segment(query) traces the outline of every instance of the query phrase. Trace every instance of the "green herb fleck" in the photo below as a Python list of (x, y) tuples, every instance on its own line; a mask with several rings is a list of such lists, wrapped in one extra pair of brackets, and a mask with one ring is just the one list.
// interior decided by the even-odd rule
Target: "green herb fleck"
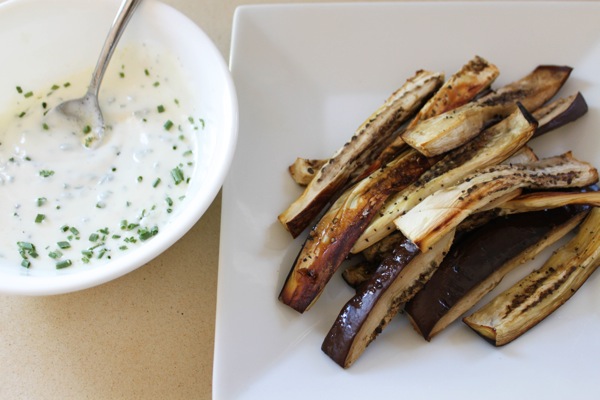
[(61, 260), (56, 263), (56, 269), (61, 269), (66, 268), (72, 265), (72, 261), (68, 259), (64, 260)]
[(167, 120), (164, 124), (164, 129), (168, 130), (167, 131), (171, 129), (173, 126), (174, 125), (172, 121), (171, 120)]
[(41, 170), (40, 172), (39, 170), (39, 175), (42, 177), (46, 178), (51, 176), (54, 175), (54, 171), (50, 170)]
[(158, 113), (162, 113), (165, 112), (165, 107), (162, 105), (158, 105), (157, 108)]
[(70, 243), (66, 241), (59, 241), (61, 242), (57, 242), (57, 246), (61, 249), (67, 249), (71, 247)]
[(36, 218), (35, 219), (35, 223), (40, 223), (45, 220), (45, 215), (43, 214), (37, 214)]
[(52, 251), (48, 253), (48, 256), (53, 259), (60, 259), (58, 258), (62, 257), (62, 252), (61, 252), (57, 250), (56, 251)]
[(184, 175), (180, 168), (178, 167), (175, 168), (171, 170), (171, 175), (176, 185), (177, 185), (184, 181)]

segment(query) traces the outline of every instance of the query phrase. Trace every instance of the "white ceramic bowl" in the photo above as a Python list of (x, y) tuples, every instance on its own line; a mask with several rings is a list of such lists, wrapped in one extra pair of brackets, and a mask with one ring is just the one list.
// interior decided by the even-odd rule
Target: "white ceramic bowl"
[[(179, 239), (199, 220), (216, 196), (223, 182), (234, 153), (238, 127), (237, 100), (233, 83), (227, 66), (218, 50), (204, 32), (185, 16), (169, 6), (154, 0), (145, 0), (136, 12), (121, 40), (120, 45), (134, 44), (138, 41), (150, 41), (170, 50), (181, 64), (192, 93), (195, 107), (200, 110), (206, 121), (205, 134), (209, 136), (210, 148), (208, 152), (195, 154), (196, 162), (204, 165), (192, 179), (181, 212), (156, 236), (141, 246), (113, 259), (107, 264), (85, 268), (54, 270), (27, 269), (17, 265), (0, 268), (0, 292), (9, 294), (44, 295), (70, 292), (94, 286), (119, 277), (141, 266), (160, 254)], [(27, 82), (33, 86), (54, 79), (62, 79), (72, 71), (94, 66), (101, 47), (120, 3), (116, 0), (14, 0), (0, 4), (0, 53), (2, 57), (2, 72), (0, 76), (0, 109), (4, 108), (14, 95), (16, 82)]]

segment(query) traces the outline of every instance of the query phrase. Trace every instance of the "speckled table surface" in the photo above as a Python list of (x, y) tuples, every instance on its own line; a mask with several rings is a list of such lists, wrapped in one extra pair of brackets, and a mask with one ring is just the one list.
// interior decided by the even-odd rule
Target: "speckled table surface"
[[(167, 252), (143, 267), (110, 283), (75, 293), (46, 297), (26, 297), (0, 296), (0, 399), (210, 399), (211, 393), (221, 200), (219, 195), (199, 222)], [(164, 0), (196, 22), (214, 41), (224, 57), (228, 60), (233, 16), (236, 7), (243, 4), (262, 3), (302, 2), (283, 0)]]

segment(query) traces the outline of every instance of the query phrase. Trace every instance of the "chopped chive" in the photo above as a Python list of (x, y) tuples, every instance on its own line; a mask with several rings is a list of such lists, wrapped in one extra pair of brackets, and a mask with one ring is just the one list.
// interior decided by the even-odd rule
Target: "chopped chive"
[(67, 232), (69, 230), (69, 226), (68, 225), (64, 225), (60, 227), (60, 230), (63, 232)]
[(44, 122), (42, 125), (43, 130), (49, 130), (49, 128), (48, 124)]
[(61, 269), (66, 268), (72, 265), (72, 261), (68, 259), (64, 260), (62, 260), (57, 262), (56, 265), (56, 269)]
[(21, 263), (21, 267), (22, 266), (25, 268), (30, 268), (31, 264), (31, 262), (29, 260), (25, 259), (23, 259)]
[(156, 80), (153, 84), (154, 87), (158, 87), (160, 84), (161, 83), (157, 81)]
[(146, 76), (150, 76), (150, 73), (148, 69), (144, 69), (144, 73)]
[(37, 214), (36, 218), (35, 219), (35, 223), (40, 223), (45, 219), (45, 215), (43, 214)]
[(164, 126), (163, 124), (164, 129), (169, 130), (173, 127), (174, 124), (173, 123), (171, 120), (167, 120), (164, 124)]
[(63, 253), (57, 250), (56, 251), (52, 251), (48, 253), (48, 256), (53, 259), (57, 259), (61, 257)]
[(166, 198), (166, 204), (167, 202), (168, 206), (172, 206), (173, 204), (173, 200), (169, 197)]
[(54, 175), (54, 171), (50, 170), (41, 170), (40, 172), (39, 170), (39, 175), (42, 177), (46, 178), (51, 176)]
[(119, 74), (120, 78), (124, 78), (125, 76), (124, 72), (119, 72)]
[(20, 94), (24, 93), (23, 92), (22, 88), (20, 86), (16, 86), (16, 91)]
[(24, 94), (25, 99), (26, 98), (32, 97), (33, 96), (33, 92), (31, 91), (30, 91)]
[(69, 82), (67, 82), (62, 85), (66, 88), (70, 86), (72, 84)]
[(77, 236), (78, 236), (80, 232), (74, 227), (70, 227), (70, 232)]
[(142, 176), (138, 176), (137, 180), (138, 182), (142, 182), (143, 181), (143, 177)]
[(33, 243), (20, 241), (16, 243), (20, 249), (27, 251), (33, 251), (35, 250), (35, 246), (32, 244)]
[(96, 242), (98, 240), (99, 236), (97, 233), (91, 233), (89, 237), (89, 241), (94, 242)]
[(57, 246), (61, 249), (67, 249), (71, 247), (70, 243), (66, 241), (59, 241), (61, 242), (57, 242)]
[(152, 186), (155, 188), (161, 183), (161, 179), (159, 178), (157, 178), (154, 182)]
[(18, 117), (21, 118), (23, 118), (26, 114), (25, 110), (24, 112), (23, 110), (19, 115)]
[(84, 125), (83, 132), (85, 134), (87, 134), (91, 132), (91, 127), (90, 125), (86, 125), (85, 127)]
[(36, 202), (38, 207), (40, 207), (47, 202), (47, 198), (43, 197), (39, 197), (41, 198), (37, 198)]
[(158, 105), (157, 108), (158, 113), (162, 113), (165, 112), (165, 107), (162, 105)]
[(60, 86), (56, 84), (54, 84), (51, 86), (51, 90), (56, 90), (60, 88)]
[(180, 168), (178, 167), (175, 168), (171, 170), (171, 175), (176, 185), (177, 185), (184, 181), (184, 175)]

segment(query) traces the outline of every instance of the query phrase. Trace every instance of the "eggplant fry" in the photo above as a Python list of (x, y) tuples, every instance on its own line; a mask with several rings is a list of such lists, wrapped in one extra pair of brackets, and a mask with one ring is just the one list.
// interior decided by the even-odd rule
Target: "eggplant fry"
[(415, 182), (403, 190), (391, 196), (353, 247), (352, 252), (357, 253), (374, 244), (395, 230), (394, 220), (409, 211), (425, 198), (440, 189), (456, 183), (479, 168), (497, 164), (509, 157), (522, 147), (533, 135), (538, 125), (531, 115), (522, 107), (518, 107), (511, 115), (495, 125), (487, 129), (479, 136), (463, 146), (451, 152), (445, 156)]
[(506, 274), (533, 258), (541, 251), (561, 238), (579, 224), (588, 212), (589, 207), (564, 207), (543, 211), (513, 215), (497, 218), (469, 232), (460, 235), (434, 275), (424, 287), (405, 307), (405, 311), (416, 331), (428, 341), (471, 308), (484, 296), (497, 286)]
[(309, 226), (325, 207), (346, 185), (352, 174), (358, 173), (361, 168), (366, 168), (394, 137), (396, 130), (413, 115), (422, 105), (443, 83), (443, 74), (424, 71), (418, 71), (416, 75), (408, 80), (403, 86), (391, 95), (381, 107), (377, 110), (359, 127), (350, 140), (337, 151), (317, 173), (305, 189), (301, 196), (288, 207), (278, 218), (283, 225), (295, 238)]
[[(421, 109), (408, 125), (407, 129), (414, 127), (421, 121), (441, 114), (462, 106), (472, 100), (478, 95), (489, 88), (498, 76), (499, 72), (498, 68), (480, 56), (475, 56), (458, 71), (449, 78), (443, 85)], [(390, 145), (388, 145), (369, 169), (372, 171), (387, 163), (408, 146), (399, 134)]]
[(516, 339), (547, 317), (573, 296), (600, 264), (600, 208), (594, 208), (581, 225), (577, 234), (573, 239), (554, 253), (542, 267), (527, 276), (477, 311), (462, 320), (473, 330), (496, 346), (502, 346)]
[(529, 193), (518, 197), (503, 203), (498, 206), (500, 215), (506, 215), (514, 213), (536, 211), (569, 205), (587, 205), (600, 207), (600, 192), (545, 192), (539, 192)]
[(506, 194), (520, 188), (541, 189), (581, 187), (595, 183), (598, 179), (598, 171), (588, 163), (576, 159), (568, 152), (562, 155), (545, 159), (532, 163), (494, 166), (482, 169), (468, 176), (460, 183), (453, 187), (439, 190), (426, 198), (404, 215), (394, 221), (398, 229), (418, 246), (421, 251), (425, 251), (446, 233), (452, 230), (468, 216), (492, 203)]
[(553, 97), (563, 85), (569, 76), (572, 68), (565, 66), (539, 66), (527, 76), (473, 102), (421, 122), (411, 129), (407, 129), (402, 135), (403, 140), (412, 147), (430, 157), (444, 153), (453, 149), (479, 134), (483, 128), (499, 118), (504, 118), (515, 110), (517, 101), (522, 103), (525, 108), (531, 112), (540, 107)]
[(343, 193), (310, 232), (287, 278), (279, 297), (282, 302), (301, 313), (308, 309), (319, 296), (328, 281), (348, 255), (352, 246), (380, 207), (389, 196), (413, 182), (432, 165), (433, 161), (412, 149), (409, 149), (399, 157)]
[[(369, 247), (396, 230), (394, 220), (407, 212), (424, 198), (439, 189), (454, 184), (468, 174), (479, 168), (491, 165), (498, 162), (501, 157), (491, 157), (490, 152), (502, 151), (502, 146), (508, 146), (512, 137), (494, 136), (503, 134), (499, 130), (503, 125), (498, 124), (488, 129), (468, 143), (446, 154), (443, 159), (415, 183), (404, 190), (390, 197), (359, 239), (351, 252), (357, 253)], [(539, 136), (575, 120), (587, 112), (587, 104), (580, 93), (565, 98), (561, 98), (551, 102), (533, 113), (533, 117), (538, 121), (538, 125), (532, 137)], [(503, 163), (521, 163), (535, 161), (535, 156), (529, 148), (522, 147), (519, 151), (522, 159), (512, 158), (506, 159)], [(508, 118), (512, 118), (516, 113), (512, 113)], [(502, 139), (501, 144), (494, 142)], [(479, 150), (479, 153), (468, 154)]]
[(588, 108), (587, 103), (580, 92), (568, 97), (559, 99), (550, 103), (534, 112), (534, 117), (539, 121), (539, 126), (534, 135), (536, 137), (544, 134), (576, 120), (588, 112)]
[(430, 252), (422, 253), (408, 240), (395, 248), (391, 256), (383, 260), (370, 280), (360, 286), (355, 296), (344, 306), (322, 344), (322, 350), (339, 365), (346, 369), (356, 361), (366, 348), (397, 314), (402, 307), (427, 281), (435, 271), (449, 249), (453, 239), (452, 232), (436, 244)]

